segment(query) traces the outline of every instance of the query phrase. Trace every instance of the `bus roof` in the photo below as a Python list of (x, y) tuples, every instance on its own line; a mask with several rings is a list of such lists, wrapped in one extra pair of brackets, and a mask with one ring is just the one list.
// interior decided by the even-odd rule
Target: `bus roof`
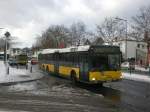
[(69, 52), (82, 51), (88, 51), (90, 47), (91, 46), (87, 45), (85, 46), (74, 46), (66, 48), (54, 49), (44, 49), (40, 52), (43, 54), (56, 53), (56, 52), (63, 53)]
[(117, 46), (104, 45), (100, 45), (94, 46), (95, 45), (91, 46), (89, 45), (85, 45), (83, 46), (74, 46), (66, 48), (54, 49), (45, 49), (41, 50), (40, 54), (41, 53), (42, 54), (46, 54), (57, 53), (61, 53), (74, 52), (83, 51), (87, 51), (91, 48), (97, 48), (101, 47), (110, 48), (114, 47), (112, 48), (120, 48)]

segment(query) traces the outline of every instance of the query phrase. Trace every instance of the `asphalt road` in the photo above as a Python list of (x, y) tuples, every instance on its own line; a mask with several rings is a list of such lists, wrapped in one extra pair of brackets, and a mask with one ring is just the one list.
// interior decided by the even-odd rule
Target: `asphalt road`
[(100, 88), (100, 87), (93, 86), (82, 84), (78, 86), (73, 86), (69, 80), (64, 79), (52, 76), (49, 76), (45, 75), (45, 77), (39, 80), (25, 83), (21, 83), (13, 85), (6, 85), (8, 86), (1, 85), (0, 88), (0, 111), (5, 112), (10, 112), (8, 111), (15, 112), (25, 111), (30, 112), (84, 112), (150, 112), (150, 84), (126, 80), (123, 80), (119, 82), (110, 83), (104, 84), (104, 86)]

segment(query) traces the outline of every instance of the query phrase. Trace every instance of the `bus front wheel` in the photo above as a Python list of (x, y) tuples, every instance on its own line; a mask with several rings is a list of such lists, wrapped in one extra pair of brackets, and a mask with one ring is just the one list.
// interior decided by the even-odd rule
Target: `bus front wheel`
[(95, 84), (95, 87), (103, 87), (103, 83), (97, 83), (99, 84)]

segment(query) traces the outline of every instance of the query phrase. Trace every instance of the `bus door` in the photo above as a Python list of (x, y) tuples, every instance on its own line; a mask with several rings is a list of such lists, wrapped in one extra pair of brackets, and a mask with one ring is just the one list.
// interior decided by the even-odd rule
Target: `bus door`
[(88, 58), (87, 60), (88, 56), (87, 54), (81, 54), (81, 56), (79, 56), (80, 69), (80, 73), (79, 77), (81, 81), (88, 81), (89, 77), (88, 76)]
[(54, 70), (57, 75), (59, 72), (59, 53), (54, 53)]

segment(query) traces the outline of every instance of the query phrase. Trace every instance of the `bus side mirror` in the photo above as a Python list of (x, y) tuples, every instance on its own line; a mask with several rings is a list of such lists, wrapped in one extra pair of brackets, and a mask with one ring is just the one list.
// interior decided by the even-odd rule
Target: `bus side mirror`
[(121, 63), (125, 62), (124, 61), (124, 60), (121, 56)]
[(122, 63), (126, 60), (123, 59), (122, 51), (120, 55), (121, 55), (121, 63)]

